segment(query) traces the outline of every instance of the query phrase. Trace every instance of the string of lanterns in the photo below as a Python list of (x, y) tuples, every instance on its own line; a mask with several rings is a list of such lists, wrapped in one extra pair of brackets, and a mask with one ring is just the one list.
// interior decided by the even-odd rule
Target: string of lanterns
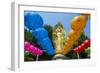
[(27, 41), (24, 42), (24, 47), (25, 51), (27, 51), (32, 54), (35, 55), (42, 55), (43, 53), (43, 51), (33, 45), (32, 45)]
[(81, 45), (80, 45), (74, 49), (74, 53), (75, 52), (79, 54), (83, 51), (89, 47), (90, 47), (90, 39), (85, 40)]

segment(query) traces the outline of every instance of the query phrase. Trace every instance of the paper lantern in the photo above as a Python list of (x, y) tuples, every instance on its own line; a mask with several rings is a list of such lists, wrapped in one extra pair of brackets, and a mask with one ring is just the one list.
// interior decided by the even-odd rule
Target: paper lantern
[(29, 50), (30, 44), (29, 42), (25, 41), (24, 43), (24, 47), (25, 51)]
[(32, 46), (29, 42), (25, 41), (24, 43), (24, 47), (25, 51), (27, 51), (32, 54), (35, 55), (42, 55), (43, 53), (43, 51), (33, 45)]
[(36, 38), (38, 40), (45, 39), (43, 38), (48, 37), (48, 33), (44, 28), (41, 28), (37, 29), (32, 33)]
[(69, 38), (75, 42), (80, 36), (82, 34), (79, 32), (77, 32), (73, 30), (71, 30), (68, 35)]
[(68, 43), (65, 43), (65, 46), (64, 46), (62, 54), (64, 54), (64, 55), (68, 53), (70, 51), (70, 47)]
[(84, 41), (81, 45), (74, 49), (74, 50), (76, 53), (80, 53), (89, 47), (90, 47), (90, 39), (88, 39)]
[(74, 42), (73, 40), (68, 37), (67, 36), (66, 42), (71, 48)]
[(26, 12), (24, 15), (24, 24), (28, 29), (33, 30), (34, 30), (43, 26), (43, 21), (42, 17), (38, 14), (34, 12)]
[(76, 31), (78, 31), (83, 30), (83, 29), (85, 26), (86, 22), (82, 15), (78, 16), (76, 16), (76, 17), (72, 19), (71, 24), (71, 28)]
[(88, 39), (84, 41), (84, 44), (86, 44), (86, 47), (90, 47), (90, 39)]

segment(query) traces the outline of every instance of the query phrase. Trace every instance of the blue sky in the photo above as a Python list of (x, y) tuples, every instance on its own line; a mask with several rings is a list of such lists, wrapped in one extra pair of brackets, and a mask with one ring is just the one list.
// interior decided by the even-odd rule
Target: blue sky
[[(66, 31), (66, 36), (68, 36), (68, 32), (69, 33), (71, 29), (70, 22), (71, 21), (73, 17), (80, 15), (79, 13), (67, 13), (53, 12), (44, 12), (32, 11), (36, 13), (37, 13), (43, 18), (44, 24), (49, 24), (54, 27), (58, 22), (61, 22), (64, 27)], [(86, 26), (84, 30), (86, 35), (89, 37), (90, 37), (90, 18), (89, 18)]]

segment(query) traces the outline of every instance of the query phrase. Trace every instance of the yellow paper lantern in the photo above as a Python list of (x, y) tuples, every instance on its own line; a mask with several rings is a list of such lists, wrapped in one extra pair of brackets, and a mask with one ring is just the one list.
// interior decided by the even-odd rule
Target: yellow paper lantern
[(72, 19), (71, 24), (71, 28), (76, 31), (79, 31), (83, 29), (86, 23), (85, 24), (85, 20), (82, 15), (78, 16), (77, 16)]
[(79, 37), (81, 34), (81, 32), (78, 32), (71, 30), (69, 33), (68, 37), (75, 42)]
[(62, 53), (63, 55), (67, 54), (70, 50), (70, 47), (68, 43), (66, 43), (63, 49)]
[(73, 46), (71, 45), (75, 42), (73, 40), (68, 37), (67, 36), (66, 43), (71, 47)]

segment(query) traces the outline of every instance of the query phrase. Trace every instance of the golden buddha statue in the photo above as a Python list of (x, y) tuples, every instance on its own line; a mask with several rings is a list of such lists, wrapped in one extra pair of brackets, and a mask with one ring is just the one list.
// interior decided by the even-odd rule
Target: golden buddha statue
[(65, 46), (66, 33), (66, 32), (62, 24), (60, 23), (58, 23), (55, 27), (52, 34), (54, 47), (55, 49), (55, 54), (57, 54), (53, 57), (56, 58), (59, 56), (59, 57), (64, 55), (62, 55), (64, 44)]

